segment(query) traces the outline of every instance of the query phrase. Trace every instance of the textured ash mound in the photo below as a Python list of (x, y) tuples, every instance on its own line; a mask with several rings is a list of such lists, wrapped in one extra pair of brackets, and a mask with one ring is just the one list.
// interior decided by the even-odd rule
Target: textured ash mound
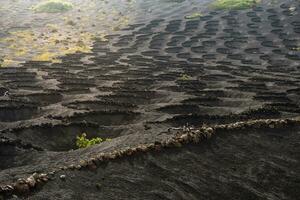
[[(188, 1), (179, 1), (164, 15), (158, 4), (145, 1), (144, 7), (151, 6), (154, 14), (149, 18), (143, 17), (116, 34), (106, 36), (107, 41), (95, 39), (91, 53), (68, 54), (62, 57), (62, 63), (28, 61), (20, 67), (0, 68), (0, 161), (0, 193), (5, 198), (46, 199), (296, 199), (299, 195), (300, 171), (299, 162), (300, 124), (298, 119), (300, 111), (300, 50), (300, 24), (299, 1), (278, 1), (275, 5), (266, 0), (254, 8), (238, 11), (210, 11), (197, 18), (189, 19), (184, 17), (200, 5), (189, 6)], [(76, 136), (84, 132), (91, 137), (111, 138), (113, 140), (85, 149), (75, 149)]]

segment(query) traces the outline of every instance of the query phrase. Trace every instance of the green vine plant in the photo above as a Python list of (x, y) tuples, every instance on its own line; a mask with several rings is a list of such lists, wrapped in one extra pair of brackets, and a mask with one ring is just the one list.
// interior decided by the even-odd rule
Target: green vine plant
[(179, 76), (179, 80), (184, 81), (190, 80), (192, 77), (186, 74), (182, 74), (180, 78)]
[(82, 134), (76, 137), (76, 146), (79, 148), (86, 148), (96, 144), (99, 144), (105, 141), (109, 141), (112, 139), (103, 139), (99, 137), (88, 139), (86, 138), (87, 134), (86, 133), (82, 133)]

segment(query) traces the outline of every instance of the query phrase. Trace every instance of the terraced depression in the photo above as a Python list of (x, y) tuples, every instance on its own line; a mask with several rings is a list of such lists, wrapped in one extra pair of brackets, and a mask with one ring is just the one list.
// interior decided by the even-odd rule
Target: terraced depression
[[(300, 195), (300, 0), (108, 0), (0, 0), (0, 195), (0, 199), (168, 199), (188, 200), (211, 199), (217, 200), (240, 199), (296, 200)], [(90, 142), (99, 137), (103, 142), (79, 149), (78, 139), (85, 134)]]

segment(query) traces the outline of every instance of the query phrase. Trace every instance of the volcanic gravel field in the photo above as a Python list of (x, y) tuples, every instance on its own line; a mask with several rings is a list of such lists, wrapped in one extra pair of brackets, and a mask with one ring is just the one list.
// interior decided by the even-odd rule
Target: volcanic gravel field
[[(68, 54), (60, 57), (61, 63), (28, 60), (18, 65), (0, 68), (0, 137), (0, 199), (127, 199), (213, 200), (238, 199), (247, 200), (266, 199), (271, 200), (298, 199), (300, 195), (300, 88), (300, 2), (296, 0), (263, 1), (250, 9), (240, 10), (212, 10), (209, 5), (210, 1), (183, 1), (139, 1), (141, 9), (136, 15), (132, 23), (113, 33), (93, 40), (91, 52)], [(111, 138), (111, 140), (88, 148), (76, 149), (76, 136), (86, 132), (89, 137)], [(202, 16), (190, 19), (185, 16), (196, 10), (201, 10)], [(151, 13), (143, 14), (143, 8), (151, 9)]]

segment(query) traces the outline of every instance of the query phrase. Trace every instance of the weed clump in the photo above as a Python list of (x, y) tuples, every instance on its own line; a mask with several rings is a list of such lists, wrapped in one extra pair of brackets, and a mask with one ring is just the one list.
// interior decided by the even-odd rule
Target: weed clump
[(41, 12), (50, 13), (56, 13), (65, 12), (71, 10), (73, 7), (74, 6), (70, 3), (59, 0), (51, 0), (44, 2), (40, 3), (34, 7), (33, 8), (34, 11), (36, 12), (43, 13)]
[(213, 4), (212, 2), (212, 7), (219, 10), (239, 10), (246, 9), (250, 8), (254, 6), (261, 1), (259, 0), (216, 0)]
[(99, 137), (94, 138), (90, 139), (88, 139), (86, 138), (87, 134), (85, 133), (81, 134), (83, 135), (77, 136), (76, 141), (76, 146), (79, 148), (86, 148), (96, 144), (99, 144), (105, 141), (110, 141), (110, 139), (107, 139), (105, 140)]
[(185, 19), (195, 19), (200, 17), (203, 15), (199, 12), (194, 12), (196, 13), (193, 13), (190, 15), (185, 16)]
[(181, 77), (180, 76), (178, 80), (185, 81), (190, 80), (192, 77), (186, 74), (182, 74)]

